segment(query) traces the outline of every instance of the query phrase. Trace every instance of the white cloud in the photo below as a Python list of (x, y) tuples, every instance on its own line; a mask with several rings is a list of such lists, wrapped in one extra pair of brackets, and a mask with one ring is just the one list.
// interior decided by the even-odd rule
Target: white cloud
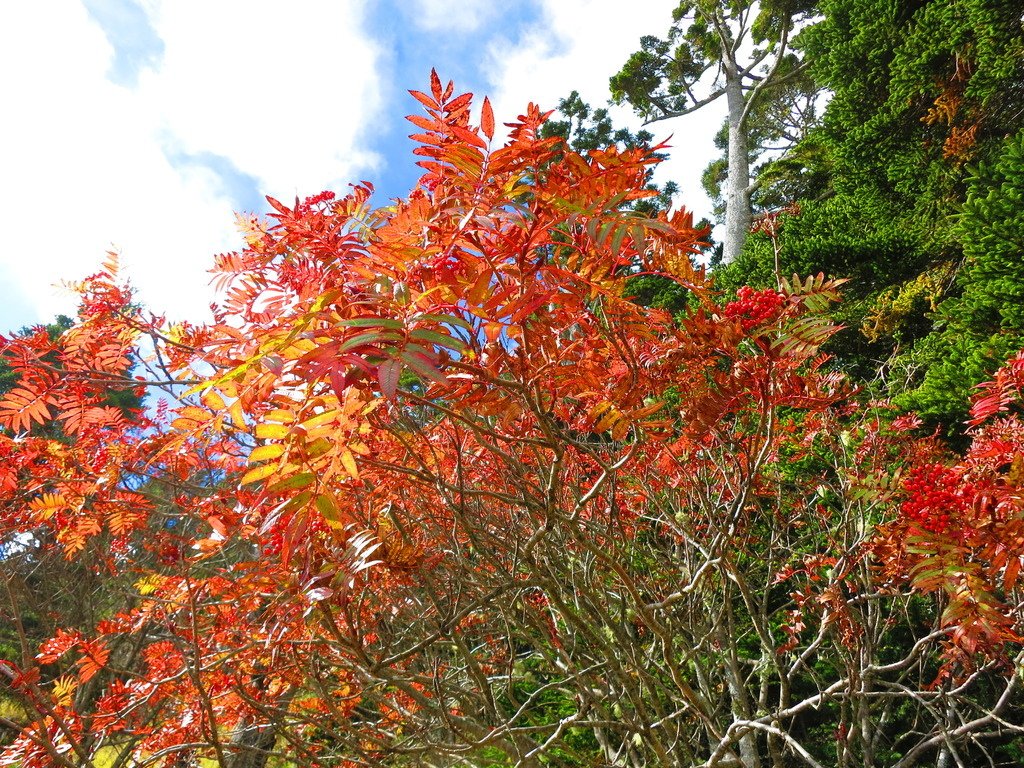
[(484, 22), (493, 16), (496, 9), (495, 0), (463, 0), (455, 4), (451, 0), (411, 0), (408, 9), (409, 15), (417, 26), (428, 31), (454, 31), (465, 32), (480, 28)]
[(328, 0), (290, 3), (285, 14), (278, 3), (236, 1), (219, 3), (149, 0), (148, 9), (166, 48), (162, 62), (142, 73), (135, 90), (115, 85), (107, 77), (114, 53), (103, 32), (76, 0), (7, 4), (0, 11), (0, 65), (5, 73), (5, 119), (0, 126), (0, 219), (5, 236), (0, 252), (9, 294), (31, 300), (34, 317), (13, 317), (0, 305), (3, 329), (43, 320), (74, 309), (73, 299), (52, 286), (63, 279), (76, 279), (95, 270), (112, 244), (122, 251), (124, 263), (144, 302), (175, 317), (201, 318), (213, 296), (207, 272), (214, 253), (237, 247), (230, 192), (214, 173), (196, 164), (174, 165), (167, 158), (179, 152), (220, 154), (275, 195), (309, 194), (360, 176), (376, 159), (358, 148), (361, 130), (376, 116), (378, 83), (373, 71), (376, 51), (360, 34), (362, 5)]
[[(507, 122), (522, 112), (528, 102), (533, 101), (545, 109), (553, 108), (574, 89), (594, 108), (604, 106), (610, 97), (608, 82), (638, 47), (640, 37), (648, 33), (661, 37), (667, 34), (676, 0), (648, 0), (643, 3), (643, 13), (622, 13), (622, 4), (611, 0), (542, 0), (543, 18), (519, 38), (499, 40), (485, 66), (498, 121)], [(660, 141), (672, 134), (670, 158), (660, 166), (656, 178), (661, 181), (674, 180), (681, 188), (679, 202), (700, 215), (710, 215), (711, 205), (699, 183), (703, 169), (714, 152), (713, 139), (724, 117), (724, 111), (713, 107), (690, 116), (653, 124), (646, 127)], [(611, 112), (615, 124), (639, 128), (641, 121), (626, 107), (614, 107)]]
[[(296, 0), (286, 4), (264, 0), (141, 0), (151, 27), (144, 38), (162, 42), (162, 55), (132, 52), (145, 69), (110, 80), (116, 50), (79, 0), (0, 4), (0, 66), (4, 72), (4, 119), (0, 124), (0, 275), (7, 297), (0, 305), (0, 330), (52, 318), (57, 312), (73, 312), (74, 300), (52, 286), (94, 272), (112, 244), (121, 250), (124, 264), (147, 306), (175, 317), (201, 318), (213, 296), (207, 272), (214, 253), (238, 247), (233, 225), (234, 190), (209, 167), (181, 158), (214, 157), (256, 181), (263, 191), (285, 199), (377, 175), (381, 160), (368, 151), (372, 126), (399, 120), (401, 114), (384, 115), (382, 72), (393, 72), (393, 62), (367, 34), (365, 19), (379, 7), (366, 0)], [(641, 34), (665, 34), (674, 0), (645, 0), (642, 14), (625, 12), (610, 0), (542, 0), (540, 21), (519, 33), (494, 28), (497, 12), (489, 0), (411, 0), (399, 15), (411, 29), (399, 31), (406, 46), (430, 46), (445, 29), (472, 33), (478, 43), (488, 39), (488, 55), (480, 66), (499, 120), (512, 120), (532, 99), (548, 109), (575, 88), (595, 107), (608, 99), (607, 80), (636, 48)], [(720, 119), (684, 119), (651, 127), (656, 136), (675, 131), (675, 151), (663, 177), (676, 179), (684, 189), (681, 201), (700, 210), (699, 177)], [(627, 109), (619, 109), (615, 121), (638, 124)]]
[(4, 121), (0, 213), (6, 235), (3, 256), (15, 288), (31, 299), (37, 316), (14, 320), (14, 324), (48, 319), (58, 312), (72, 313), (74, 300), (53, 285), (64, 279), (77, 279), (94, 270), (113, 242), (134, 257), (145, 254), (148, 271), (165, 271), (167, 284), (175, 284), (194, 252), (224, 247), (223, 219), (231, 214), (228, 202), (177, 176), (154, 141), (148, 116), (138, 110), (132, 93), (105, 80), (114, 51), (77, 1), (58, 4), (18, 4), (16, 13), (7, 12), (0, 44), (0, 66), (7, 72), (22, 72), (25, 76), (9, 79), (6, 101), (18, 119)]
[(269, 193), (282, 196), (315, 194), (329, 184), (346, 183), (378, 163), (378, 159), (357, 147), (363, 131), (376, 115), (380, 102), (376, 74), (377, 49), (362, 33), (362, 3), (333, 0), (302, 0), (285, 5), (267, 0), (166, 0), (153, 4), (152, 24), (166, 46), (160, 67), (141, 76), (138, 90), (147, 106), (159, 119), (173, 148), (187, 153), (210, 152), (228, 158), (237, 168), (258, 178)]

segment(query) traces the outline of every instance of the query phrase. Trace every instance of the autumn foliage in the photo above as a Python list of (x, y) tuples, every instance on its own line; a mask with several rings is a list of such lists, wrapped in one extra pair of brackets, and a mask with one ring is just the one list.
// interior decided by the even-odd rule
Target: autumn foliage
[[(609, 148), (581, 155), (538, 132), (547, 115), (531, 104), (499, 145), (488, 100), (472, 124), (470, 94), (457, 95), (434, 75), (413, 122), (422, 179), (408, 197), (374, 209), (369, 184), (272, 206), (267, 217), (239, 216), (244, 249), (217, 257), (212, 271), (222, 296), (212, 324), (171, 323), (140, 310), (112, 260), (82, 284), (80, 322), (54, 341), (44, 331), (3, 337), (3, 354), (19, 381), (0, 401), (0, 524), (8, 556), (74, 559), (119, 586), (97, 625), (65, 628), (1, 665), (7, 687), (22, 708), (0, 766), (82, 766), (111, 749), (125, 765), (265, 765), (270, 755), (302, 765), (784, 765), (834, 760), (893, 765), (1007, 726), (999, 714), (1014, 700), (1021, 627), (1019, 576), (1024, 545), (1024, 426), (1019, 420), (1024, 359), (1016, 359), (977, 401), (971, 451), (957, 459), (882, 402), (863, 405), (819, 349), (834, 331), (821, 311), (838, 297), (838, 282), (810, 276), (724, 300), (693, 260), (705, 236), (684, 210), (647, 219), (628, 205), (642, 197), (654, 151)], [(635, 303), (629, 277), (642, 272), (673, 281), (688, 293), (690, 309), (679, 318)], [(148, 409), (129, 412), (107, 404), (112, 389), (149, 390)], [(876, 736), (891, 717), (919, 720), (906, 734)]]

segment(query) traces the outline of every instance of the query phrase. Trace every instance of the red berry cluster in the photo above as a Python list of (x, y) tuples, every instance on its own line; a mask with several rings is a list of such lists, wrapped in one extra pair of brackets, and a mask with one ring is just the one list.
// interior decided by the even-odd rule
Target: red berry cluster
[(275, 558), (281, 555), (283, 548), (283, 543), (285, 532), (280, 525), (276, 526), (265, 535), (261, 543), (262, 554), (269, 558)]
[(776, 318), (787, 300), (785, 295), (773, 289), (756, 290), (748, 286), (744, 286), (737, 290), (738, 299), (727, 304), (724, 309), (724, 313), (727, 318), (738, 318), (744, 331)]
[(334, 200), (336, 196), (334, 192), (326, 190), (312, 196), (306, 197), (299, 206), (298, 211), (299, 214), (309, 213), (314, 207), (322, 203), (328, 203)]
[[(302, 537), (295, 537), (294, 531), (290, 531), (293, 521), (292, 516), (283, 516), (261, 537), (260, 544), (263, 556), (270, 558), (275, 558), (280, 556), (284, 550), (285, 540), (289, 538), (296, 538), (303, 543), (316, 539), (323, 541), (328, 541), (332, 538), (330, 526), (323, 518), (315, 517), (307, 520), (304, 524)], [(293, 548), (295, 544), (293, 540), (292, 544)]]
[(931, 533), (946, 533), (951, 526), (959, 523), (963, 513), (971, 508), (975, 494), (974, 484), (964, 482), (961, 472), (942, 465), (933, 463), (914, 468), (908, 475), (903, 485), (910, 497), (901, 504), (901, 509), (906, 518)]
[(116, 286), (110, 283), (104, 275), (101, 273), (87, 278), (82, 282), (80, 289), (82, 297), (80, 301), (79, 314), (84, 317), (100, 316), (110, 314), (117, 314), (130, 306), (133, 300), (132, 289), (126, 286)]

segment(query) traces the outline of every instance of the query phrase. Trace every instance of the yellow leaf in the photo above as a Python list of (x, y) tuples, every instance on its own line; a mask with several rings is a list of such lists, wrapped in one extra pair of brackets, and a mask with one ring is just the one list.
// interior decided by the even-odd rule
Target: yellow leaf
[(135, 582), (134, 586), (140, 595), (149, 595), (156, 591), (163, 583), (164, 577), (158, 574), (150, 574)]
[(354, 453), (364, 456), (368, 456), (370, 453), (369, 447), (362, 441), (355, 440), (349, 444), (349, 449)]
[(302, 422), (302, 425), (305, 429), (310, 430), (333, 421), (337, 418), (339, 412), (335, 409), (332, 409), (312, 417)]
[(290, 431), (288, 427), (283, 424), (269, 423), (264, 423), (256, 426), (255, 431), (255, 436), (259, 438), (272, 439), (281, 439), (287, 437)]
[(593, 432), (603, 432), (615, 428), (624, 418), (623, 414), (611, 403), (607, 401), (603, 401), (594, 406), (590, 413), (590, 417), (594, 421)]
[(53, 695), (55, 700), (58, 705), (67, 707), (71, 705), (73, 696), (78, 684), (74, 676), (69, 675), (65, 675), (54, 680), (53, 687)]
[(354, 479), (360, 479), (356, 462), (352, 452), (346, 449), (341, 454), (340, 459), (343, 466), (347, 473)]
[(285, 451), (285, 446), (279, 443), (275, 443), (257, 447), (249, 454), (249, 463), (255, 463), (276, 458), (282, 455)]
[(1008, 484), (1013, 487), (1018, 488), (1024, 485), (1024, 454), (1017, 453), (1012, 461), (1010, 469), (1007, 478)]
[(241, 479), (241, 484), (248, 484), (262, 480), (272, 475), (277, 471), (277, 467), (272, 464), (265, 464), (254, 468), (245, 473)]
[(218, 392), (214, 389), (210, 387), (202, 396), (202, 401), (205, 405), (213, 410), (223, 410), (226, 405), (224, 400)]

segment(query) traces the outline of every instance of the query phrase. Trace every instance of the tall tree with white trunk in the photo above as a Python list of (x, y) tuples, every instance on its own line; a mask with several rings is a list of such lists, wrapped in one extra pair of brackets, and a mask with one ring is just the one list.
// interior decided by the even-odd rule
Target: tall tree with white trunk
[[(751, 196), (757, 188), (753, 165), (761, 152), (790, 144), (796, 138), (789, 120), (778, 119), (779, 109), (764, 109), (769, 103), (806, 96), (806, 62), (792, 43), (794, 34), (803, 21), (813, 16), (817, 3), (811, 0), (682, 0), (674, 10), (672, 26), (664, 39), (646, 35), (641, 40), (641, 49), (633, 54), (619, 73), (610, 79), (614, 101), (627, 102), (649, 122), (690, 114), (724, 97), (727, 105), (727, 175), (722, 191), (725, 230), (723, 261), (732, 261), (744, 245), (753, 218)], [(784, 115), (807, 114), (794, 104), (794, 110), (783, 110)]]

